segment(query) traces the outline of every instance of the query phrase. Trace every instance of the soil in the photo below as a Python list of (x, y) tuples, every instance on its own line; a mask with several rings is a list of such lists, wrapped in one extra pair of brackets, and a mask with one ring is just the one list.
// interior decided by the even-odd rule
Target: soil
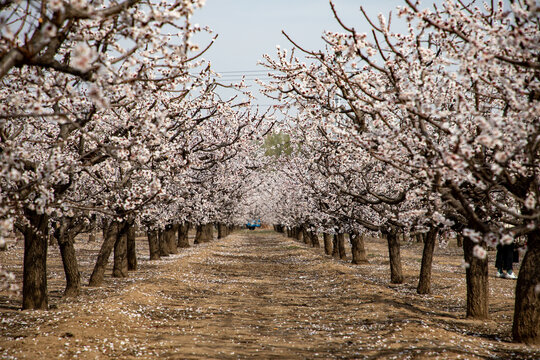
[[(0, 293), (0, 359), (105, 359), (109, 358), (132, 359), (316, 359), (540, 359), (540, 348), (510, 342), (515, 281), (496, 278), (494, 269), (490, 267), (490, 320), (482, 321), (465, 319), (465, 279), (461, 251), (452, 243), (436, 249), (433, 270), (433, 294), (419, 296), (415, 292), (421, 257), (421, 243), (402, 243), (402, 255), (405, 283), (396, 286), (389, 283), (388, 255), (384, 240), (367, 239), (366, 246), (370, 262), (366, 265), (355, 265), (326, 256), (321, 249), (314, 249), (267, 230), (238, 231), (227, 238), (195, 246), (157, 261), (149, 261), (146, 239), (138, 237), (139, 270), (130, 273), (130, 278), (118, 279), (107, 276), (104, 286), (97, 288), (83, 287), (81, 296), (75, 299), (61, 298), (64, 282), (58, 247), (49, 247), (49, 284), (51, 311), (20, 311), (21, 297)], [(76, 244), (83, 283), (87, 283), (100, 246), (99, 242), (89, 243), (82, 237)], [(22, 244), (10, 242), (9, 250), (0, 254), (0, 265), (16, 274), (16, 282), (21, 280)], [(489, 252), (491, 262), (495, 253)]]

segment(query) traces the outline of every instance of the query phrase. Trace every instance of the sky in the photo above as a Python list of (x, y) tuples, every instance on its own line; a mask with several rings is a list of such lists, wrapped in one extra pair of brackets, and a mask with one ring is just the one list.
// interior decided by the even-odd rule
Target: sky
[[(340, 30), (339, 25), (333, 16), (328, 0), (206, 0), (204, 7), (196, 11), (192, 21), (202, 26), (210, 27), (218, 37), (215, 43), (202, 58), (211, 61), (213, 70), (223, 75), (222, 82), (238, 81), (243, 73), (247, 75), (248, 84), (253, 86), (253, 91), (257, 90), (253, 79), (267, 71), (257, 63), (265, 53), (275, 57), (276, 45), (289, 49), (293, 46), (282, 34), (282, 30), (303, 47), (314, 50), (323, 48), (324, 44), (321, 38), (324, 30)], [(388, 14), (391, 9), (395, 18), (395, 8), (405, 3), (401, 0), (333, 0), (337, 10), (345, 24), (353, 26), (359, 32), (369, 32), (370, 28), (360, 11), (361, 5), (372, 18), (376, 19), (378, 13)], [(208, 44), (210, 36), (196, 37), (194, 41), (203, 48)], [(271, 102), (259, 95), (256, 103), (263, 105)]]

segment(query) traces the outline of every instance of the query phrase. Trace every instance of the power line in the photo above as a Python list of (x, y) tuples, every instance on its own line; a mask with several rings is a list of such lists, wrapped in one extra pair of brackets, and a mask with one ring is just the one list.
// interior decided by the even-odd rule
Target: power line
[(230, 73), (263, 73), (274, 72), (278, 72), (275, 70), (230, 70), (228, 71), (217, 71), (215, 72), (221, 74)]

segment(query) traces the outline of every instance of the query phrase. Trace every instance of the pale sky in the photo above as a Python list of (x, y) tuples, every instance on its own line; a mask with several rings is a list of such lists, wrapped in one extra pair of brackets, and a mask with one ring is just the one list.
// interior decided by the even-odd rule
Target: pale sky
[[(265, 69), (257, 64), (265, 52), (275, 57), (276, 45), (289, 49), (293, 46), (281, 33), (283, 29), (296, 41), (306, 48), (315, 50), (325, 47), (321, 37), (324, 30), (339, 30), (340, 28), (333, 16), (328, 0), (207, 0), (205, 6), (196, 12), (192, 21), (202, 26), (208, 26), (219, 36), (215, 43), (203, 57), (212, 62), (212, 68), (223, 75), (222, 82), (239, 80), (243, 72), (247, 75), (248, 84), (254, 85), (253, 78), (265, 73)], [(354, 27), (359, 32), (369, 32), (370, 28), (360, 11), (362, 5), (372, 19), (376, 20), (378, 13), (382, 12), (386, 17), (392, 9), (393, 24), (397, 25), (396, 6), (401, 6), (405, 3), (400, 0), (333, 0), (338, 12), (345, 23)], [(197, 37), (194, 41), (204, 48), (210, 38)], [(259, 96), (258, 104), (266, 104), (270, 101)]]

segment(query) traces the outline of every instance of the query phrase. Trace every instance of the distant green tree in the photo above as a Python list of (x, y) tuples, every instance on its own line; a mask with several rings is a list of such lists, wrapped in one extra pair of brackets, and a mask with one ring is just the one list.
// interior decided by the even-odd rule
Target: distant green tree
[(264, 156), (272, 156), (279, 157), (283, 155), (288, 156), (292, 154), (293, 150), (290, 141), (290, 136), (287, 134), (281, 132), (275, 133), (274, 132), (267, 135), (264, 141), (263, 147), (265, 150)]

